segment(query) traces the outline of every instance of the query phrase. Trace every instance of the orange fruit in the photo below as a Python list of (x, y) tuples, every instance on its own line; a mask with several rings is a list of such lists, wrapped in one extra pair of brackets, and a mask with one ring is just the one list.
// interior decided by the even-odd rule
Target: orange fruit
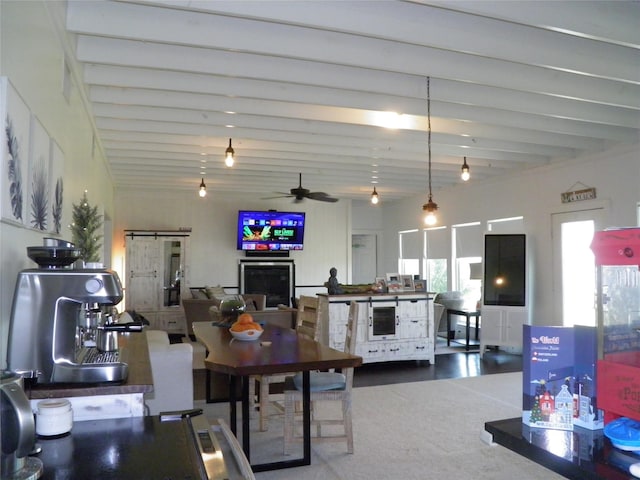
[(242, 313), (242, 314), (238, 316), (237, 323), (245, 325), (248, 324), (252, 324), (253, 322), (253, 318), (251, 314), (247, 313)]

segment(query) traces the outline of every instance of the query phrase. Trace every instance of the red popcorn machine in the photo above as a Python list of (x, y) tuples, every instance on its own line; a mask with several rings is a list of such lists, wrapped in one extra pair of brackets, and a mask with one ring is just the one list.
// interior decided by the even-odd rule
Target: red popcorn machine
[(640, 228), (623, 228), (595, 232), (591, 247), (594, 253), (597, 270), (597, 313), (598, 347), (597, 386), (598, 407), (604, 411), (604, 424), (621, 417), (626, 417), (640, 421)]

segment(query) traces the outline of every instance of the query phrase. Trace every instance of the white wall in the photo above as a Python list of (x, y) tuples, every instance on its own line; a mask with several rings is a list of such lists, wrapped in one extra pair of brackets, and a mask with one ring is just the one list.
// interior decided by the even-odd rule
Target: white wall
[[(595, 156), (585, 157), (562, 163), (524, 171), (517, 175), (484, 181), (472, 179), (467, 183), (443, 190), (434, 191), (433, 198), (438, 205), (439, 225), (449, 225), (477, 221), (484, 223), (488, 220), (522, 215), (532, 249), (532, 264), (534, 277), (532, 306), (534, 322), (543, 325), (559, 325), (559, 319), (554, 318), (553, 311), (551, 215), (555, 213), (599, 207), (605, 208), (606, 226), (636, 226), (636, 206), (640, 200), (640, 147), (636, 145), (616, 148)], [(384, 206), (385, 236), (387, 240), (384, 259), (386, 271), (395, 271), (397, 267), (398, 248), (395, 239), (399, 230), (422, 227), (422, 206), (427, 200), (426, 196), (408, 199)], [(574, 189), (576, 182), (596, 188), (597, 199), (567, 204), (561, 204), (561, 193)]]
[[(72, 240), (68, 226), (72, 217), (72, 204), (79, 203), (84, 189), (88, 190), (89, 201), (109, 215), (113, 215), (113, 186), (100, 149), (93, 150), (93, 133), (91, 121), (84, 108), (77, 88), (73, 88), (69, 102), (62, 95), (62, 74), (66, 39), (59, 37), (53, 24), (60, 23), (63, 13), (58, 10), (63, 4), (59, 2), (20, 2), (3, 0), (0, 4), (0, 75), (8, 78), (33, 114), (39, 119), (49, 136), (57, 142), (65, 157), (62, 231), (61, 238)], [(11, 304), (17, 275), (20, 270), (37, 266), (27, 257), (26, 246), (42, 245), (42, 237), (51, 235), (21, 226), (0, 222), (0, 330), (2, 341), (0, 345), (0, 364), (4, 367)], [(4, 201), (5, 191), (0, 193)]]
[(115, 214), (114, 233), (118, 238), (114, 241), (114, 265), (118, 265), (124, 253), (124, 230), (175, 230), (181, 227), (192, 227), (189, 242), (187, 284), (192, 286), (217, 285), (238, 287), (238, 261), (246, 256), (236, 249), (236, 226), (238, 210), (258, 210), (301, 211), (306, 212), (304, 251), (290, 252), (290, 259), (294, 260), (296, 267), (296, 286), (316, 286), (296, 291), (296, 295), (327, 291), (322, 286), (329, 276), (329, 269), (333, 266), (346, 273), (350, 255), (351, 202), (326, 203), (308, 200), (302, 203), (294, 203), (288, 199), (267, 201), (249, 197), (245, 194), (218, 194), (210, 190), (204, 199), (197, 195), (198, 182), (195, 178), (193, 192), (161, 193), (151, 191), (117, 190)]

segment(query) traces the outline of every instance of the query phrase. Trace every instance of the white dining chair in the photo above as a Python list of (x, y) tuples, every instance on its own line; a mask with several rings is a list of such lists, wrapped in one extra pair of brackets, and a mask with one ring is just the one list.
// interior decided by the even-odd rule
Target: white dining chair
[[(312, 441), (346, 441), (348, 453), (353, 453), (352, 404), (351, 397), (354, 367), (344, 369), (340, 372), (310, 372), (311, 425), (316, 427), (315, 437), (312, 434)], [(289, 377), (285, 383), (284, 402), (284, 453), (289, 454), (293, 443), (303, 441), (302, 435), (297, 435), (297, 427), (302, 424), (301, 418), (302, 414), (300, 406), (302, 401), (302, 374), (298, 372), (295, 376)], [(348, 322), (344, 349), (344, 353), (355, 354), (358, 314), (358, 304), (352, 301), (349, 308)], [(317, 408), (317, 403), (323, 401), (341, 401), (341, 418), (336, 419), (320, 418), (315, 415)], [(343, 425), (344, 433), (336, 434), (323, 434), (322, 427), (328, 425)]]
[[(270, 384), (283, 383), (287, 375), (293, 374), (293, 372), (288, 374), (268, 375), (257, 375), (250, 378), (249, 394), (251, 411), (255, 411), (255, 382), (259, 382), (258, 400), (259, 410), (259, 431), (268, 431), (268, 422), (270, 407), (272, 404), (280, 413), (284, 412), (279, 403), (270, 401)], [(318, 341), (320, 337), (320, 329), (322, 313), (318, 297), (305, 296), (301, 296), (298, 300), (296, 323), (296, 331), (300, 334), (304, 335), (314, 340)]]

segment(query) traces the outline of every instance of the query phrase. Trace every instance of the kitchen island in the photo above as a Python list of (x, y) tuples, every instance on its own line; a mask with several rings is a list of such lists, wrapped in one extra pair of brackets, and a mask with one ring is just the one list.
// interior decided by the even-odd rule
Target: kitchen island
[(400, 292), (396, 293), (365, 293), (332, 295), (318, 294), (322, 316), (320, 331), (321, 342), (337, 350), (343, 351), (350, 302), (355, 300), (359, 305), (358, 328), (357, 332), (356, 355), (363, 357), (363, 363), (383, 362), (405, 360), (428, 360), (432, 365), (435, 360), (435, 333), (433, 307), (433, 294), (426, 292)]
[(120, 361), (128, 364), (128, 376), (126, 381), (121, 383), (87, 384), (47, 384), (25, 385), (25, 392), (30, 400), (33, 410), (37, 411), (37, 403), (41, 400), (49, 398), (66, 398), (71, 402), (75, 421), (128, 417), (145, 415), (143, 394), (153, 391), (153, 382), (146, 335), (142, 332), (120, 333), (118, 340)]

